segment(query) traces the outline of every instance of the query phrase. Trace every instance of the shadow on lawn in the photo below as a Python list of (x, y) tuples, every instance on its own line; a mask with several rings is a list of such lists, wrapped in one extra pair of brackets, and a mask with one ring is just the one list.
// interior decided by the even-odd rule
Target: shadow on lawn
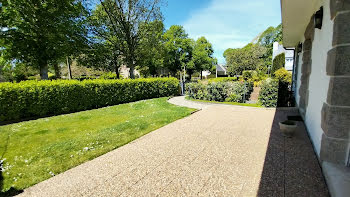
[(299, 114), (296, 108), (277, 108), (272, 125), (266, 154), (257, 197), (258, 196), (262, 197), (269, 196), (319, 196), (317, 197), (329, 196), (328, 190), (318, 162), (304, 124), (301, 120), (297, 122), (298, 128), (294, 136), (291, 138), (284, 137), (281, 133), (279, 127), (279, 122), (287, 119), (295, 119)]
[(19, 190), (15, 188), (11, 187), (10, 189), (5, 192), (2, 192), (2, 191), (4, 187), (4, 183), (3, 168), (4, 163), (3, 159), (6, 152), (7, 152), (8, 144), (9, 146), (10, 135), (8, 135), (6, 142), (4, 146), (4, 150), (2, 154), (1, 153), (0, 162), (0, 197), (14, 196), (23, 192), (23, 190)]

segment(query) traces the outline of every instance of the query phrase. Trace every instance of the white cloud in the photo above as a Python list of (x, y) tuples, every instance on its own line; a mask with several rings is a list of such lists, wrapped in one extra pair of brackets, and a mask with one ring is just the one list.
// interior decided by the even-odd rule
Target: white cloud
[(207, 7), (194, 11), (186, 21), (182, 24), (187, 32), (188, 32), (190, 37), (196, 39), (201, 36), (205, 36), (213, 45), (215, 52), (215, 57), (219, 59), (219, 63), (223, 63), (224, 59), (222, 56), (223, 52), (228, 48), (237, 48), (242, 47), (254, 39), (259, 33), (263, 31), (269, 26), (275, 26), (280, 23), (280, 17), (279, 0), (219, 0), (212, 0)]

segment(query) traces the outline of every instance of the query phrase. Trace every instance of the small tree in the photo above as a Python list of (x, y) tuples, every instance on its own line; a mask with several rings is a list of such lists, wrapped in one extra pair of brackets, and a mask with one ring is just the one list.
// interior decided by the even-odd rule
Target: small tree
[(278, 55), (274, 58), (273, 63), (271, 70), (271, 73), (275, 73), (278, 69), (283, 68), (285, 64), (285, 53), (282, 53)]

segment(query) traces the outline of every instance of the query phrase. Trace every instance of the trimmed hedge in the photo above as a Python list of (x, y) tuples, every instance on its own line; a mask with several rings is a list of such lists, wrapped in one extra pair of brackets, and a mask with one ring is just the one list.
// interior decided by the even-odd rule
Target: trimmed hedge
[(179, 81), (175, 78), (147, 78), (149, 79), (103, 80), (103, 79), (78, 81), (74, 80), (36, 81), (26, 81), (18, 83), (0, 83), (0, 121), (17, 120), (33, 117), (41, 117), (51, 115), (55, 115), (92, 109), (140, 100), (175, 95), (179, 95)]
[(261, 87), (260, 93), (258, 98), (260, 103), (265, 107), (277, 107), (278, 93), (279, 84), (278, 80), (274, 80), (274, 79), (269, 78), (262, 82)]

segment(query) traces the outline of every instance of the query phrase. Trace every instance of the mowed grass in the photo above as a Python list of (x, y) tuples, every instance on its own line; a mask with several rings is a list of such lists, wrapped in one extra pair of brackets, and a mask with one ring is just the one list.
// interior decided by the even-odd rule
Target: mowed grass
[(119, 147), (154, 130), (191, 114), (195, 109), (180, 107), (168, 103), (166, 98), (153, 99), (98, 109), (30, 121), (13, 124), (0, 127), (0, 157), (4, 152), (4, 168), (3, 175), (4, 179), (2, 191), (7, 191), (12, 187), (16, 189), (23, 189), (42, 181), (67, 170), (84, 162), (90, 160)]

